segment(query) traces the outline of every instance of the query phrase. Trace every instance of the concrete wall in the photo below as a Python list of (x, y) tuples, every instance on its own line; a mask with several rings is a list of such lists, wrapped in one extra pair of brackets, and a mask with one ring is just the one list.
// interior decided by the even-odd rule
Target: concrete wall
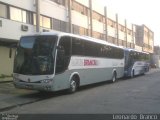
[[(31, 34), (33, 34), (35, 31), (35, 27), (32, 25), (27, 24), (15, 21), (10, 20), (8, 19), (0, 18), (1, 21), (2, 19), (2, 27), (0, 27), (0, 38), (4, 38), (8, 39), (19, 40), (22, 35)], [(28, 27), (28, 31), (26, 32), (27, 31), (22, 31), (21, 29), (21, 25), (27, 25)]]
[(116, 37), (116, 29), (109, 26), (108, 27), (108, 35), (112, 37)]
[[(135, 36), (132, 36), (132, 32), (131, 35), (127, 34), (127, 41), (131, 43), (135, 43)], [(127, 20), (127, 29), (128, 29), (132, 30), (132, 23), (129, 23)], [(135, 27), (133, 26), (133, 32), (135, 32)]]
[(127, 41), (131, 43), (135, 42), (133, 41), (132, 40), (132, 36), (127, 34)]
[(77, 1), (79, 3), (84, 5), (89, 8), (89, 0), (74, 0)]
[(47, 16), (58, 19), (63, 21), (67, 21), (67, 10), (64, 6), (60, 5), (48, 0), (41, 0), (40, 5), (40, 13)]
[(124, 40), (125, 42), (126, 33), (121, 31), (119, 31), (119, 39)]
[(103, 5), (99, 3), (99, 0), (92, 0), (92, 6), (93, 10), (103, 15), (104, 15), (104, 6), (101, 6)]
[(0, 46), (0, 76), (2, 74), (7, 75), (11, 75), (13, 72), (13, 64), (15, 52), (15, 49), (12, 49), (12, 56), (13, 57), (9, 58), (9, 53), (10, 49), (6, 47)]
[(88, 17), (78, 12), (74, 11), (72, 11), (72, 24), (74, 24), (88, 29)]
[(35, 11), (36, 10), (34, 1), (36, 0), (0, 0), (0, 1), (14, 6), (28, 10), (33, 11)]
[(96, 32), (104, 33), (104, 28), (103, 25), (104, 27), (103, 23), (102, 23), (98, 21), (93, 19), (93, 31), (98, 31)]

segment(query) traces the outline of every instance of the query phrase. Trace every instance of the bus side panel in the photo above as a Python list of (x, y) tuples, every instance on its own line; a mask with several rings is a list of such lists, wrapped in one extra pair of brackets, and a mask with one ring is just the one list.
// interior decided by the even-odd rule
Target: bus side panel
[(116, 68), (117, 74), (117, 78), (121, 78), (124, 77), (124, 67), (118, 67)]
[(108, 69), (104, 68), (89, 68), (91, 69), (79, 70), (78, 71), (80, 75), (83, 75), (81, 79), (80, 84), (81, 85), (83, 86), (84, 85), (95, 83), (96, 83), (108, 80), (112, 78), (111, 73), (112, 75), (112, 68), (106, 68)]
[(117, 78), (119, 78), (123, 77), (124, 73), (124, 68), (97, 68), (98, 69), (93, 69), (79, 70), (78, 72), (81, 74), (83, 74), (83, 78), (81, 80), (80, 85), (84, 86), (82, 85), (84, 85), (96, 83), (105, 81), (110, 80), (112, 79), (112, 75), (113, 75), (112, 71), (115, 69), (116, 69), (117, 73)]
[(72, 73), (72, 71), (70, 70), (66, 70), (66, 71), (60, 74), (55, 75), (54, 80), (54, 84), (53, 85), (54, 91), (62, 90), (65, 89), (69, 88), (70, 76)]
[(94, 83), (103, 82), (101, 81), (111, 80), (113, 75), (113, 70), (116, 70), (117, 74), (117, 78), (123, 77), (124, 73), (124, 59), (110, 59), (102, 58), (86, 57), (82, 57), (72, 56), (67, 70), (63, 73), (62, 73), (55, 75), (54, 80), (54, 89), (55, 91), (69, 88), (70, 86), (69, 84), (71, 75), (76, 72), (77, 73), (79, 74), (80, 80), (80, 85), (86, 85)]
[(56, 91), (66, 89), (70, 88), (69, 87), (70, 77), (72, 73), (77, 72), (79, 74), (80, 80), (80, 86), (96, 83), (105, 81), (113, 79), (112, 78), (113, 70), (116, 69), (117, 74), (117, 78), (119, 78), (123, 77), (124, 73), (124, 68), (122, 67), (117, 68), (119, 67), (115, 68), (95, 68), (85, 69), (81, 69), (69, 70), (61, 74), (55, 76), (54, 81), (54, 90)]

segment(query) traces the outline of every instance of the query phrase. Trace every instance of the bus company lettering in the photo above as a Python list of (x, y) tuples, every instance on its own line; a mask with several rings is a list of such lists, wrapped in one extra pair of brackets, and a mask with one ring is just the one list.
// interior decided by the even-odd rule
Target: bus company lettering
[(84, 66), (96, 66), (97, 65), (97, 61), (96, 60), (92, 60), (86, 59), (84, 61)]
[(74, 59), (72, 62), (72, 66), (83, 66), (83, 59)]

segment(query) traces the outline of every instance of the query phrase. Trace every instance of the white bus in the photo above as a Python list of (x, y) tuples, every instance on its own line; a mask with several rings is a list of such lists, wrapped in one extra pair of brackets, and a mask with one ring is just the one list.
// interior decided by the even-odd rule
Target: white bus
[(149, 62), (150, 56), (149, 58), (149, 53), (145, 52), (140, 52), (133, 49), (124, 49), (125, 51), (125, 75), (123, 76), (128, 77), (134, 77), (135, 75), (139, 75), (144, 74), (149, 71)]
[(66, 33), (54, 33), (48, 32), (44, 33), (40, 33), (35, 35), (23, 36), (21, 38), (17, 49), (15, 58), (14, 63), (14, 71), (13, 75), (15, 88), (30, 89), (42, 91), (56, 91), (60, 90), (67, 89), (72, 93), (76, 91), (78, 87), (94, 83), (110, 80), (114, 83), (117, 78), (120, 78), (124, 76), (124, 50), (121, 48), (112, 44), (110, 44), (105, 41), (88, 37), (80, 36), (72, 34)]

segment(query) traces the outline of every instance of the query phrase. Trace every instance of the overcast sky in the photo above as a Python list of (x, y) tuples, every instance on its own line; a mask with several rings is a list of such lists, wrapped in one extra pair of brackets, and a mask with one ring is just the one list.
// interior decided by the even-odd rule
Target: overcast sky
[(159, 0), (99, 0), (97, 1), (101, 1), (102, 4), (108, 7), (108, 9), (112, 9), (121, 17), (132, 23), (140, 25), (144, 24), (151, 29), (154, 33), (155, 46), (156, 45), (160, 45), (160, 7)]

